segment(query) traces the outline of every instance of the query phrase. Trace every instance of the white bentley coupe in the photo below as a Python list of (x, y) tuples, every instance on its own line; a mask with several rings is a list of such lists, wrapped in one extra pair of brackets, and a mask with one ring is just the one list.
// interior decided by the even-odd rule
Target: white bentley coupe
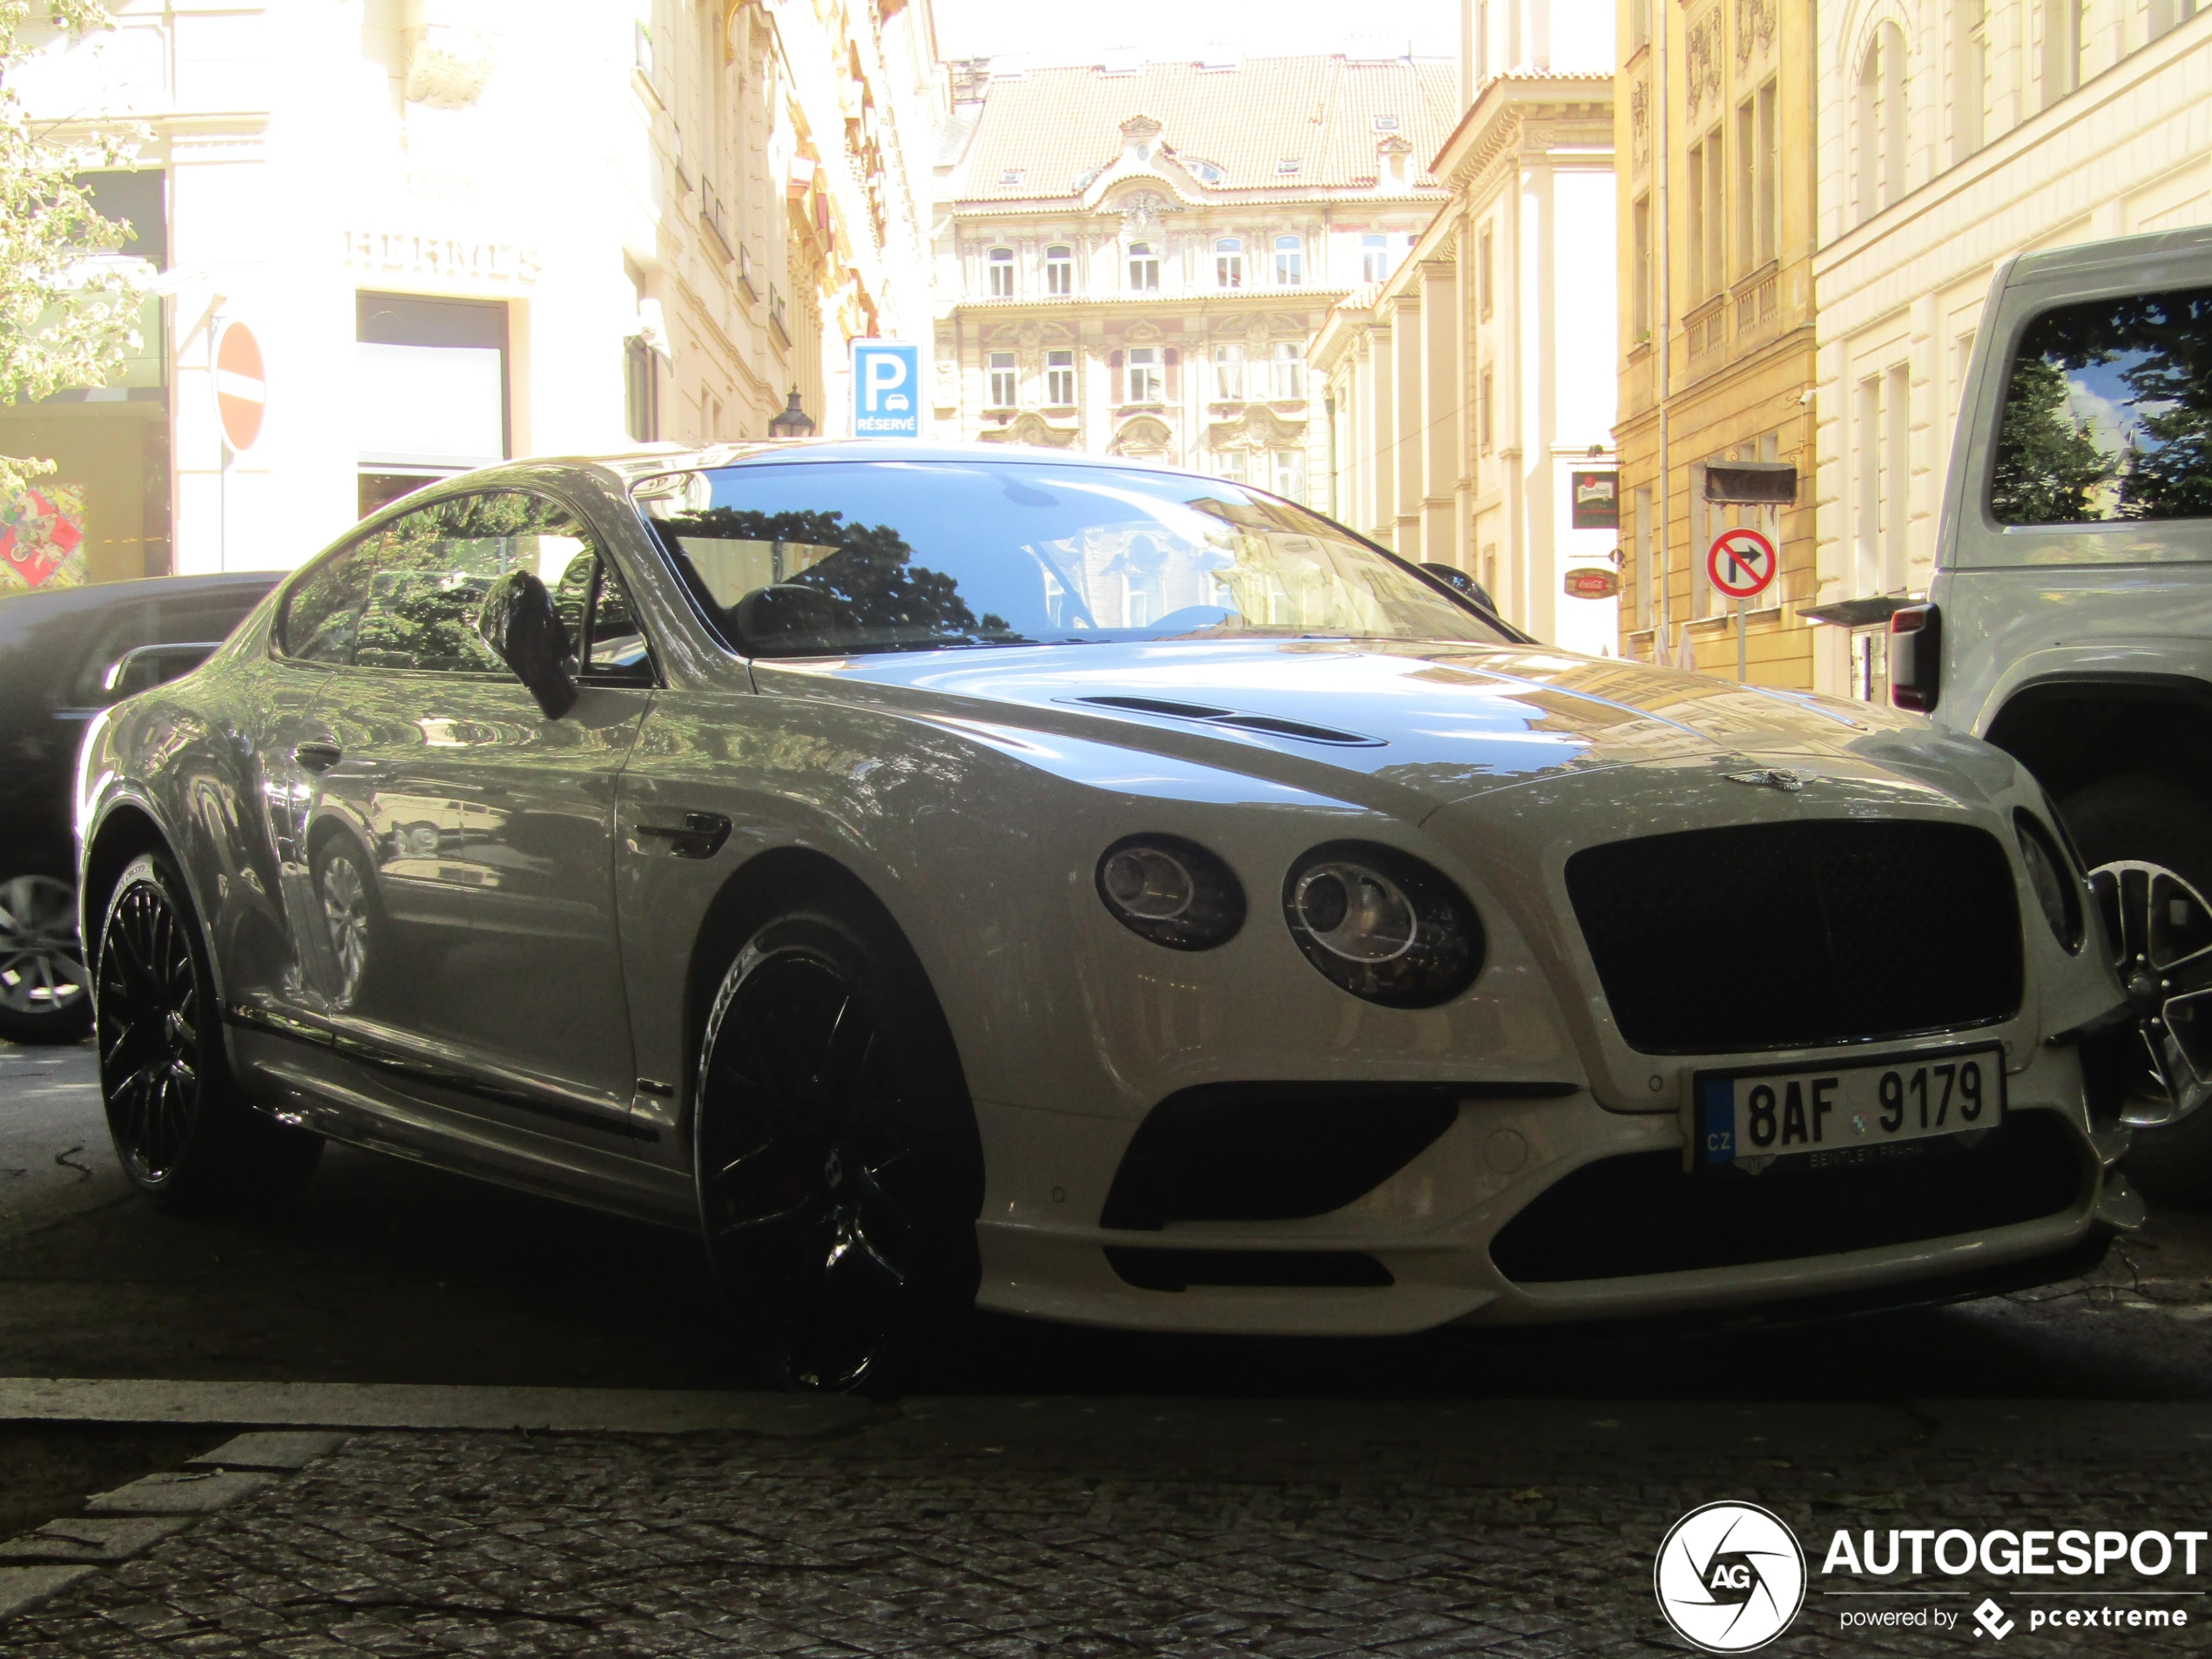
[(1300, 507), (1220, 479), (1049, 452), (860, 442), (503, 465), (401, 500), (300, 567), (200, 670), (99, 716), (79, 763), (81, 891), (107, 1109), (123, 1162), (147, 1196), (206, 1204), (288, 1190), (327, 1137), (698, 1231), (763, 1375), (801, 1388), (887, 1390), (967, 1307), (1149, 1330), (1339, 1334), (1770, 1307), (1818, 1312), (1977, 1294), (2079, 1273), (2142, 1211), (2115, 1170), (2127, 1133), (2084, 1081), (2082, 1047), (2125, 1008), (2079, 860), (2029, 774), (2001, 752), (1904, 714), (1543, 649), (1440, 581)]

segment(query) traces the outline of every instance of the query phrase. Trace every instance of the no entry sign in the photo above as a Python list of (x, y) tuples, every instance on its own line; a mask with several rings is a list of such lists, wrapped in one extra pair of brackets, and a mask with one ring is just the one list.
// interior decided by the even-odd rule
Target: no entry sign
[(261, 433), (266, 403), (266, 375), (260, 342), (245, 323), (234, 321), (224, 325), (216, 342), (214, 356), (214, 388), (218, 415), (226, 441), (234, 453), (250, 449)]
[(1773, 546), (1763, 534), (1747, 528), (1727, 530), (1713, 540), (1708, 556), (1709, 574), (1715, 590), (1733, 599), (1749, 599), (1763, 592), (1774, 581), (1778, 563)]

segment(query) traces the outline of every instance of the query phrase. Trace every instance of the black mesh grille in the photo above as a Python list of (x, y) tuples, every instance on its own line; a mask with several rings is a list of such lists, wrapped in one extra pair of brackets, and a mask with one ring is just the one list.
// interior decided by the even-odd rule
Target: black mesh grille
[(1839, 1169), (1797, 1170), (1777, 1165), (1757, 1176), (1689, 1177), (1676, 1152), (1639, 1153), (1600, 1160), (1574, 1171), (1539, 1196), (1492, 1239), (1491, 1259), (1508, 1279), (1523, 1284), (1617, 1278), (1735, 1266), (1912, 1243), (2038, 1219), (2066, 1211), (2082, 1197), (2089, 1170), (2083, 1146), (2056, 1112), (2032, 1109), (2017, 1115), (1969, 1151), (1932, 1147), (1925, 1155)]
[(1906, 821), (1826, 820), (1687, 832), (1613, 843), (1577, 853), (1566, 864), (1567, 887), (1614, 1017), (1629, 1046), (1648, 1053), (1726, 1053), (1894, 1037), (2002, 1020), (2020, 1006), (2022, 977), (2020, 922), (2012, 873), (1998, 840), (1973, 826)]

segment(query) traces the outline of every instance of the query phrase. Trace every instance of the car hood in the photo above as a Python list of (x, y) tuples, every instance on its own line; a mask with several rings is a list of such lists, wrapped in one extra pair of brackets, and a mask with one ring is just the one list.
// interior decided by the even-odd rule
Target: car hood
[(1520, 645), (1274, 640), (1109, 644), (872, 656), (807, 664), (755, 664), (762, 690), (884, 703), (916, 714), (1072, 735), (1185, 757), (1379, 806), (1373, 789), (1411, 791), (1433, 806), (1574, 772), (1706, 755), (1782, 763), (1852, 757), (1923, 774), (1953, 742), (1920, 719), (1882, 708), (1744, 685), (1681, 671)]

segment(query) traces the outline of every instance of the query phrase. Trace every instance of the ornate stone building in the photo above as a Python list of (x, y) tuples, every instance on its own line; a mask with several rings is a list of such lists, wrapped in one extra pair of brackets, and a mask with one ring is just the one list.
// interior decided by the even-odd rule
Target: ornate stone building
[(1451, 196), (1413, 248), (1380, 282), (1365, 286), (1336, 304), (1312, 347), (1312, 370), (1326, 385), (1333, 423), (1339, 516), (1406, 556), (1459, 566), (1480, 580), (1511, 620), (1546, 640), (1595, 655), (1616, 651), (1614, 600), (1569, 593), (1570, 573), (1611, 574), (1617, 535), (1612, 434), (1615, 203), (1610, 0), (1467, 0), (1464, 15), (1475, 99), (1428, 166)]
[(1307, 343), (1336, 300), (1393, 269), (1446, 198), (1423, 170), (1456, 121), (1456, 67), (1448, 61), (1357, 61), (1334, 56), (1065, 68), (990, 75), (979, 65), (955, 66), (953, 117), (939, 149), (934, 420), (940, 435), (1157, 458), (1235, 477), (1330, 509), (1326, 405), (1305, 364)]
[[(928, 331), (927, 173), (941, 92), (927, 0), (232, 0), (220, 6), (112, 0), (116, 26), (72, 45), (56, 38), (17, 83), (31, 118), (63, 136), (128, 120), (147, 132), (132, 169), (102, 176), (101, 200), (139, 233), (128, 250), (163, 273), (145, 321), (145, 349), (117, 384), (0, 415), (10, 453), (51, 456), (82, 519), (86, 578), (295, 564), (370, 508), (436, 477), (509, 456), (762, 436), (794, 385), (823, 431), (843, 429), (849, 339)], [(244, 322), (258, 338), (266, 372), (266, 415), (259, 441), (241, 454), (224, 444), (210, 395), (212, 328)]]
[[(1619, 441), (1623, 580), (1621, 610), (1624, 654), (1648, 661), (1656, 656), (1734, 678), (1738, 666), (1733, 607), (1707, 577), (1706, 551), (1725, 529), (1756, 529), (1778, 549), (1780, 575), (1747, 613), (1749, 679), (1803, 689), (1812, 685), (1812, 626), (1797, 610), (1815, 599), (1812, 491), (1813, 453), (1816, 17), (1813, 0), (1617, 0), (1616, 145), (1622, 166), (1619, 203)], [(1797, 493), (1791, 504), (1740, 506), (1706, 500), (1708, 467), (1738, 462), (1793, 466)]]

